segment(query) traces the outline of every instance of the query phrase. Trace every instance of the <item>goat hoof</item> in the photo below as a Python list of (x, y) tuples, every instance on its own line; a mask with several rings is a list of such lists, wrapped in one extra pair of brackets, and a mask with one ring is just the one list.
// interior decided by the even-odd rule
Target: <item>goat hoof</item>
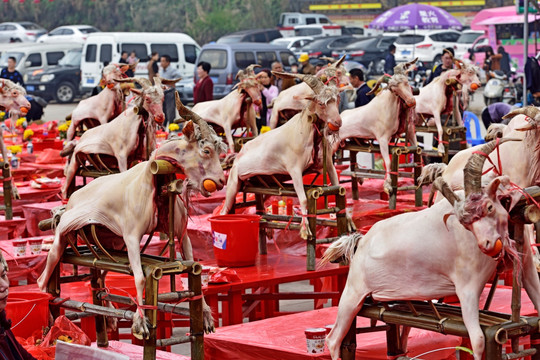
[(140, 340), (147, 339), (149, 338), (149, 330), (146, 322), (146, 318), (140, 316), (138, 310), (133, 317), (132, 333), (136, 338)]
[(445, 154), (445, 149), (444, 144), (441, 144), (441, 142), (438, 146), (437, 151), (438, 149), (438, 153), (441, 157), (442, 156)]

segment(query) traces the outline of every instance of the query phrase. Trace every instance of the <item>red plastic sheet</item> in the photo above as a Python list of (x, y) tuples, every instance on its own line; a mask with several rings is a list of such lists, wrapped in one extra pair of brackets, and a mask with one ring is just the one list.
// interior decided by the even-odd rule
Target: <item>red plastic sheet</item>
[[(320, 354), (307, 354), (304, 329), (324, 327), (335, 322), (337, 311), (337, 306), (325, 309), (306, 312), (237, 325), (218, 328), (215, 334), (205, 335), (205, 360), (274, 360), (278, 359), (283, 360), (321, 359), (330, 360), (330, 356), (328, 350)], [(461, 345), (461, 337), (448, 336), (418, 329), (412, 329), (408, 341), (408, 356), (413, 357), (432, 350)], [(357, 335), (357, 343), (356, 358), (364, 360), (386, 360), (386, 332), (377, 332)], [(455, 350), (451, 349), (420, 357), (425, 360), (446, 360), (455, 359)], [(357, 318), (357, 326), (369, 326), (369, 318)]]
[(29, 236), (35, 236), (54, 235), (52, 230), (43, 231), (39, 230), (38, 225), (40, 221), (51, 218), (51, 210), (56, 207), (62, 205), (62, 201), (51, 201), (53, 202), (36, 203), (23, 205), (22, 208), (26, 222), (26, 230)]
[[(58, 199), (57, 195), (59, 195), (60, 191), (60, 187), (49, 189), (36, 189), (30, 186), (20, 186), (16, 184), (21, 200), (13, 200), (13, 212), (17, 214), (22, 214), (23, 212), (22, 206), (26, 204), (39, 203)], [(0, 204), (4, 204), (4, 198), (3, 193), (0, 197)]]
[[(109, 341), (109, 346), (105, 348), (100, 348), (105, 350), (123, 354), (129, 356), (130, 360), (139, 360), (143, 358), (143, 347), (131, 344), (118, 341)], [(156, 353), (156, 360), (188, 360), (191, 358), (185, 356), (166, 352), (158, 350)], [(97, 347), (97, 343), (92, 343), (92, 347)]]
[[(13, 238), (24, 235), (26, 223), (25, 219), (18, 216), (14, 216), (12, 220), (6, 220), (4, 215), (0, 215), (0, 240), (5, 240), (11, 238)], [(3, 204), (3, 198), (0, 203)]]

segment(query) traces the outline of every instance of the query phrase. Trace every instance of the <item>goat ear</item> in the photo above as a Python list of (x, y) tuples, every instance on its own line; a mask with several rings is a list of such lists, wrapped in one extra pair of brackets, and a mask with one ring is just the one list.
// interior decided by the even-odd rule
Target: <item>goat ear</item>
[(487, 185), (486, 189), (486, 193), (492, 200), (496, 200), (497, 196), (497, 192), (500, 184), (501, 184), (501, 177), (498, 177), (494, 179)]
[(141, 95), (142, 93), (143, 92), (139, 89), (134, 88), (130, 88), (130, 91), (137, 95)]
[(194, 125), (192, 121), (191, 120), (186, 122), (182, 130), (183, 135), (190, 141), (191, 141), (194, 139), (195, 131)]
[(306, 96), (302, 98), (309, 101), (314, 101), (315, 99), (316, 98), (312, 95), (306, 95)]
[(516, 190), (514, 186), (512, 185), (508, 176), (500, 176), (493, 180), (492, 183), (499, 179), (499, 184), (497, 188), (495, 188), (497, 198), (500, 202), (504, 197), (510, 200), (506, 211), (510, 212), (517, 203), (522, 197), (522, 193)]
[(121, 72), (124, 73), (128, 70), (130, 66), (128, 65), (124, 65), (120, 67)]

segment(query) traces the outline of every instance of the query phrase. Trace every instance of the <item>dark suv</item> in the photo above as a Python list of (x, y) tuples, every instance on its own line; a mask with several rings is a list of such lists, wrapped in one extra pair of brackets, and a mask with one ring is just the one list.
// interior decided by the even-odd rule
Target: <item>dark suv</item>
[(81, 78), (81, 72), (80, 67), (82, 50), (70, 50), (63, 58), (59, 60), (58, 65), (49, 67), (47, 70), (37, 70), (27, 76), (26, 89), (29, 94), (35, 95), (43, 98), (48, 101), (55, 100), (60, 103), (69, 103), (74, 101), (75, 97), (80, 96), (79, 86)]

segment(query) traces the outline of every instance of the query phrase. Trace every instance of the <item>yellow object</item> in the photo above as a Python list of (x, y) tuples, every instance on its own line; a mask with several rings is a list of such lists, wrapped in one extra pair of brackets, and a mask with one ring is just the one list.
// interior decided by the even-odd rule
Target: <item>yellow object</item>
[(217, 190), (217, 186), (215, 182), (213, 180), (207, 179), (205, 181), (204, 179), (203, 185), (204, 189), (208, 191), (209, 192), (213, 192)]
[(261, 129), (260, 133), (262, 134), (271, 130), (269, 126), (262, 126)]
[(22, 152), (22, 147), (18, 145), (13, 145), (8, 147), (8, 150), (14, 155), (18, 153)]
[(356, 9), (354, 10), (363, 9), (382, 9), (382, 3), (354, 3), (352, 4), (332, 4), (310, 5), (308, 9), (312, 11), (331, 10), (349, 10)]
[(26, 120), (26, 118), (22, 117), (20, 118), (18, 118), (16, 122), (16, 127), (22, 127), (24, 123)]
[(26, 140), (30, 140), (34, 134), (33, 130), (29, 129), (26, 129), (23, 134), (23, 139)]
[(178, 124), (174, 123), (169, 124), (169, 128), (168, 126), (169, 131), (178, 131), (180, 129)]
[(309, 55), (306, 53), (302, 53), (298, 59), (299, 62), (304, 62), (309, 61)]

